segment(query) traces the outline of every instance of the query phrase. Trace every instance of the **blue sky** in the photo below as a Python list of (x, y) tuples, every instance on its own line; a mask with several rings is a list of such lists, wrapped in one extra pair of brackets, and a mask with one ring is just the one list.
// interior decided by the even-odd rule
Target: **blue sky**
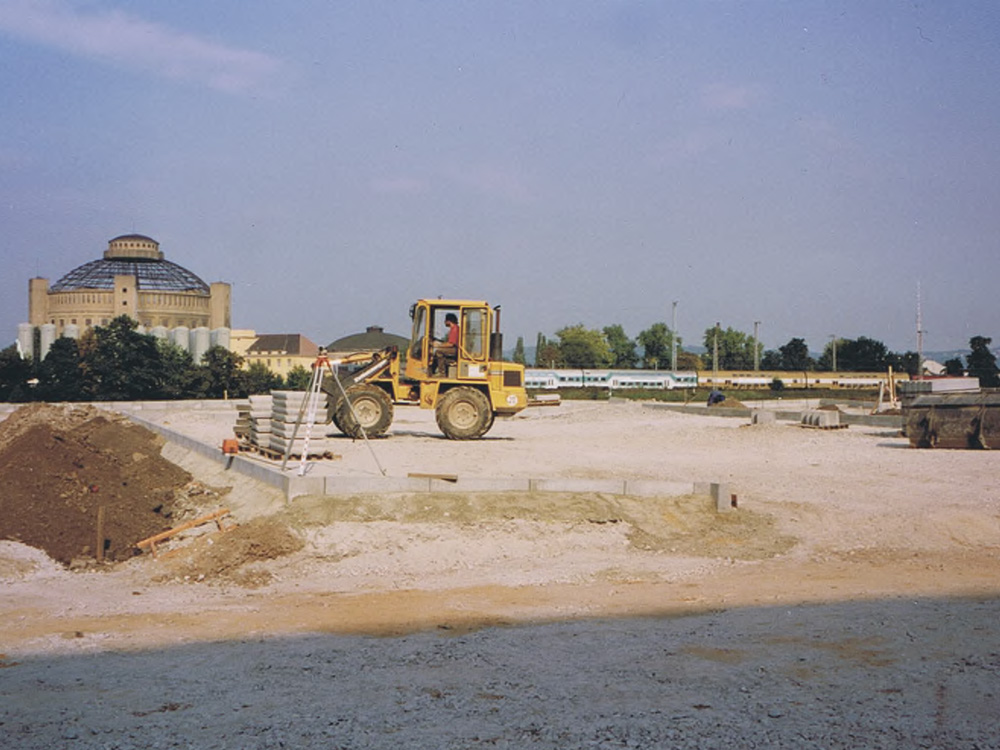
[(166, 256), (207, 280), (233, 283), (234, 325), (264, 332), (301, 331), (321, 344), (374, 323), (406, 335), (409, 303), (420, 296), (471, 297), (502, 305), (507, 342), (581, 323), (591, 328), (620, 323), (631, 336), (677, 311), (683, 342), (695, 345), (715, 322), (751, 333), (756, 320), (767, 349), (801, 336), (817, 352), (832, 336), (878, 338), (894, 351), (916, 350), (917, 285), (921, 288), (925, 350), (962, 348), (973, 334), (1000, 338), (1000, 145), (1000, 5), (995, 2), (560, 1), (378, 2), (222, 0), (151, 3), (123, 0), (0, 0), (0, 335), (11, 342), (27, 313), (27, 279), (38, 274), (54, 282), (74, 267), (100, 256), (113, 236), (134, 231), (157, 238)]

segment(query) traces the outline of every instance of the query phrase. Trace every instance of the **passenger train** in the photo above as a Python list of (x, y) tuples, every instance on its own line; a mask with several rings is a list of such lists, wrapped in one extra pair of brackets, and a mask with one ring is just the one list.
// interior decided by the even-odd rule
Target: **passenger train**
[(695, 388), (698, 384), (698, 374), (692, 371), (615, 370), (597, 369), (551, 369), (525, 369), (525, 388), (550, 389), (592, 387), (606, 389), (633, 388), (665, 389), (670, 390), (676, 388)]
[[(780, 381), (785, 389), (836, 388), (876, 389), (882, 384), (888, 385), (889, 374), (876, 372), (730, 371), (711, 371), (618, 370), (598, 369), (544, 369), (526, 368), (525, 373), (525, 388), (545, 390), (588, 387), (607, 389), (645, 388), (670, 390), (679, 388), (764, 389), (770, 388), (775, 380)], [(892, 378), (895, 382), (909, 380), (909, 375), (893, 373)]]

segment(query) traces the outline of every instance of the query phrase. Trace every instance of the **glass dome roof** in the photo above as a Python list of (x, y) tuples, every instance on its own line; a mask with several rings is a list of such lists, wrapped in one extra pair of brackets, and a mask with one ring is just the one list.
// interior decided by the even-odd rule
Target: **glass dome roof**
[(85, 289), (113, 289), (116, 275), (130, 275), (136, 277), (138, 289), (158, 291), (191, 291), (206, 294), (210, 292), (209, 286), (194, 273), (175, 263), (165, 260), (156, 242), (142, 235), (124, 235), (112, 240), (103, 258), (83, 264), (63, 276), (50, 289), (55, 292)]

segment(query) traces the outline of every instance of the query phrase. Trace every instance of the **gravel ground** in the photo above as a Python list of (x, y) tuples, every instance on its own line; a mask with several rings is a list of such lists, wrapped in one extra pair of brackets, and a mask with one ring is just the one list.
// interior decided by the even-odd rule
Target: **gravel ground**
[[(727, 481), (740, 496), (740, 510), (706, 529), (698, 502), (603, 497), (358, 498), (350, 502), (303, 497), (288, 505), (271, 491), (169, 447), (163, 454), (209, 485), (233, 484), (225, 499), (245, 534), (290, 527), (302, 534), (304, 549), (253, 563), (255, 586), (177, 574), (177, 566), (194, 564), (199, 542), (224, 550), (237, 534), (197, 537), (156, 560), (143, 556), (109, 570), (69, 572), (26, 545), (0, 541), (0, 748), (755, 748), (1000, 748), (1000, 451), (917, 451), (891, 430), (808, 431), (785, 425), (757, 428), (715, 416), (688, 416), (636, 405), (568, 404), (498, 425), (490, 439), (461, 445), (440, 439), (426, 413), (401, 413), (392, 437), (377, 444), (380, 456), (394, 477), (416, 470), (479, 475)], [(213, 445), (232, 427), (217, 416), (170, 412), (162, 420)], [(342, 458), (318, 469), (347, 475), (373, 472), (365, 445), (342, 440)]]
[(1000, 603), (994, 601), (902, 600), (811, 606), (742, 609), (673, 619), (621, 619), (488, 629), (469, 633), (427, 632), (396, 638), (313, 635), (295, 638), (195, 644), (138, 653), (99, 653), (53, 658), (29, 658), (1, 673), (0, 746), (29, 749), (74, 748), (492, 748), (999, 748), (1000, 686)]

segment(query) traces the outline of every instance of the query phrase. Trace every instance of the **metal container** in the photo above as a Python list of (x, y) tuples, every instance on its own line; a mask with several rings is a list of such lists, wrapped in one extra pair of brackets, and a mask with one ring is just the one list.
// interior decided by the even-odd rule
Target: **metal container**
[(926, 448), (979, 449), (1000, 449), (1000, 393), (994, 392), (929, 395), (918, 396), (903, 406), (905, 432), (912, 447)]

